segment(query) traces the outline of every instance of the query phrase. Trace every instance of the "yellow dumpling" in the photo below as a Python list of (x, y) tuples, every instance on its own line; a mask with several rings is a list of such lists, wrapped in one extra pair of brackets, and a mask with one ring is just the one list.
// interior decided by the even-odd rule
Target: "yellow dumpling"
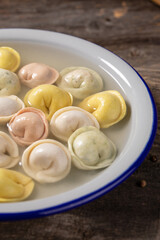
[(79, 107), (80, 107), (91, 113), (92, 113), (99, 123), (101, 128), (107, 128), (118, 122), (123, 119), (126, 114), (126, 105), (125, 101), (122, 96), (118, 91), (111, 90), (109, 91), (104, 91), (90, 96), (84, 99), (79, 105)]
[(2, 168), (0, 168), (0, 202), (13, 202), (23, 200), (27, 198), (32, 192), (34, 187), (34, 183), (32, 179), (20, 173), (15, 171)]
[(47, 120), (50, 120), (53, 114), (59, 109), (67, 106), (71, 106), (73, 101), (73, 99), (72, 95), (64, 90), (57, 87), (53, 85), (45, 84), (34, 88), (27, 92), (27, 93), (24, 98), (24, 102), (27, 107), (32, 107), (37, 108), (41, 110), (45, 113)]
[(0, 68), (1, 68), (12, 71), (13, 72), (15, 72), (18, 68), (20, 64), (20, 56), (18, 52), (14, 49), (10, 47), (0, 47)]

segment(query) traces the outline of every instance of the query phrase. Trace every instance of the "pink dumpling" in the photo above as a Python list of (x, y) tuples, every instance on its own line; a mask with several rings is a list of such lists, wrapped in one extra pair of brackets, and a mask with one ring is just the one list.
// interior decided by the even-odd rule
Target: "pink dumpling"
[(52, 84), (58, 79), (59, 75), (58, 71), (52, 67), (49, 66), (45, 64), (39, 63), (31, 63), (24, 66), (19, 70), (18, 75), (21, 82), (25, 85), (31, 88), (33, 88), (42, 84)]
[(25, 145), (29, 145), (38, 140), (47, 138), (48, 134), (48, 123), (44, 113), (41, 110), (30, 107), (21, 110), (14, 115), (11, 119), (8, 125), (8, 128), (11, 135), (17, 144), (24, 146)]

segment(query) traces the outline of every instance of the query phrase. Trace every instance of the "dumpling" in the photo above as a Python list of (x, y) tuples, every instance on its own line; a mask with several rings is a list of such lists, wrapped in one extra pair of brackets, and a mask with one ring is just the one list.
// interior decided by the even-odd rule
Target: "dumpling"
[(33, 180), (29, 177), (28, 177), (23, 174), (16, 171), (0, 168), (0, 202), (14, 202), (23, 200), (30, 196), (34, 188), (34, 184)]
[(16, 74), (8, 70), (7, 70), (0, 68), (0, 96), (16, 95), (16, 94), (20, 91), (21, 87), (19, 80)]
[(29, 145), (35, 141), (42, 139), (47, 138), (48, 134), (48, 122), (44, 114), (41, 110), (33, 108), (29, 107), (31, 108), (25, 108), (16, 113), (11, 119), (8, 125), (8, 129), (12, 137), (15, 141), (18, 144), (22, 146)]
[(107, 128), (117, 123), (125, 117), (126, 113), (126, 105), (125, 101), (122, 96), (118, 91), (111, 90), (109, 91), (104, 91), (90, 96), (83, 100), (78, 106), (93, 114), (99, 123), (101, 128)]
[(73, 101), (73, 99), (72, 95), (64, 90), (57, 87), (53, 85), (45, 84), (46, 85), (41, 85), (28, 91), (24, 98), (24, 102), (27, 107), (33, 107), (41, 110), (45, 113), (47, 120), (50, 120), (53, 114), (59, 109), (67, 106), (71, 106)]
[(19, 161), (20, 157), (19, 154), (19, 150), (17, 145), (12, 139), (9, 135), (4, 132), (0, 131), (0, 168), (11, 168), (15, 166)]
[(50, 139), (44, 139), (46, 140), (41, 140), (34, 143), (27, 148), (24, 152), (22, 156), (22, 166), (25, 172), (31, 177), (37, 181), (41, 183), (51, 183), (59, 181), (64, 178), (69, 174), (71, 167), (71, 157), (69, 152), (67, 148), (63, 145), (57, 141)]
[(51, 131), (55, 137), (59, 138), (60, 140), (67, 141), (71, 134), (76, 130), (81, 127), (86, 126), (94, 126), (98, 128), (99, 128), (99, 124), (95, 117), (93, 115), (86, 111), (78, 107), (70, 106), (72, 107), (66, 107), (59, 110), (55, 112), (51, 119), (50, 123), (50, 127)]
[(71, 93), (76, 99), (83, 99), (90, 95), (95, 93), (101, 91), (103, 87), (103, 82), (101, 77), (98, 73), (91, 69), (84, 67), (70, 67), (63, 69), (60, 73), (60, 77), (57, 81), (56, 84), (60, 87)]
[(107, 167), (112, 163), (116, 156), (117, 151), (115, 146), (109, 138), (99, 130), (97, 128), (90, 126), (86, 127), (84, 127), (80, 128), (73, 133), (68, 140), (68, 147), (72, 157), (72, 160), (75, 166), (80, 169), (87, 170), (92, 170), (99, 169)]
[(58, 79), (59, 75), (59, 74), (56, 69), (53, 68), (48, 66), (48, 65), (40, 63), (31, 63), (24, 66), (20, 69), (18, 74), (19, 78), (22, 83), (30, 88), (33, 88), (39, 85), (44, 84), (52, 84)]
[(13, 72), (15, 72), (18, 68), (20, 64), (20, 56), (18, 52), (14, 49), (13, 48), (4, 46), (5, 47), (0, 47), (0, 68), (1, 68), (12, 71)]
[(14, 95), (10, 95), (12, 96), (6, 96), (0, 97), (0, 123), (5, 123), (9, 121), (15, 113), (19, 111), (19, 110), (24, 108), (25, 106), (22, 100), (16, 96)]

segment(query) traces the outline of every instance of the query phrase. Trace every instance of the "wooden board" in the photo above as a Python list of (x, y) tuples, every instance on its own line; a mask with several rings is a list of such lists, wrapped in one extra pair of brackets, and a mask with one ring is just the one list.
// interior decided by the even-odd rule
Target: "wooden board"
[[(160, 7), (148, 0), (127, 0), (123, 1), (117, 0), (86, 0), (73, 1), (71, 0), (62, 1), (58, 0), (42, 0), (38, 1), (30, 0), (0, 0), (0, 28), (12, 28), (19, 27), (26, 28), (45, 29), (53, 31), (65, 33), (80, 37), (100, 45), (114, 52), (131, 64), (140, 73), (147, 83), (150, 88), (156, 102), (158, 114), (160, 115)], [(0, 222), (0, 236), (2, 240), (6, 240), (10, 239), (15, 240), (19, 239), (28, 240), (37, 239), (58, 240), (62, 239), (73, 240), (153, 240), (160, 240), (160, 116), (158, 118), (158, 128), (155, 140), (150, 152), (140, 167), (136, 170), (134, 174), (119, 186), (109, 193), (85, 205), (64, 213), (37, 219), (9, 222)], [(147, 184), (144, 188), (140, 184), (141, 180), (145, 180)]]

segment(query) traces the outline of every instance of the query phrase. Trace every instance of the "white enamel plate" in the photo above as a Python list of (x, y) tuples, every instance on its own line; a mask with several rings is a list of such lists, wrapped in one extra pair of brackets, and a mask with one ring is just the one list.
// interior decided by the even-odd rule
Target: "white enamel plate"
[[(54, 67), (59, 71), (66, 67), (75, 66), (82, 66), (90, 68), (96, 71), (102, 76), (104, 83), (104, 90), (118, 90), (124, 98), (127, 104), (127, 116), (119, 123), (111, 127), (104, 131), (107, 136), (115, 143), (118, 149), (117, 157), (110, 167), (101, 170), (93, 171), (83, 171), (72, 167), (71, 173), (63, 180), (57, 183), (51, 184), (36, 184), (33, 194), (25, 201), (14, 203), (0, 203), (0, 219), (19, 219), (30, 218), (48, 215), (61, 212), (86, 203), (108, 192), (125, 180), (141, 163), (148, 153), (152, 145), (156, 130), (157, 122), (156, 110), (153, 98), (148, 87), (144, 81), (136, 71), (132, 67), (117, 56), (109, 51), (101, 47), (87, 41), (68, 35), (47, 31), (24, 29), (0, 29), (0, 46), (9, 46), (17, 50), (21, 56), (21, 67), (26, 64), (33, 62), (38, 62), (47, 64)], [(26, 89), (23, 87), (19, 97), (23, 98)], [(21, 171), (21, 164), (15, 170)], [(6, 130), (1, 125), (0, 130)]]

